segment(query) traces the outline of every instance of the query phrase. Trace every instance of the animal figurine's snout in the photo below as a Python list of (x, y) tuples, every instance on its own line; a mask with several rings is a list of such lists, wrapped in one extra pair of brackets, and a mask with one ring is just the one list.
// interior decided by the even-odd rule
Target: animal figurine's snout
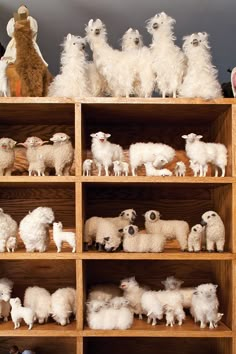
[(95, 32), (96, 35), (99, 35), (100, 33), (100, 29), (96, 29)]
[(139, 38), (135, 38), (135, 41), (134, 41), (136, 45), (138, 45), (140, 41), (139, 42)]
[(153, 25), (153, 29), (157, 29), (159, 27), (158, 23), (154, 23)]
[(150, 214), (150, 218), (151, 220), (155, 220), (156, 216), (154, 212), (151, 212)]
[(196, 39), (195, 38), (192, 42), (193, 46), (198, 46), (199, 45), (199, 41)]

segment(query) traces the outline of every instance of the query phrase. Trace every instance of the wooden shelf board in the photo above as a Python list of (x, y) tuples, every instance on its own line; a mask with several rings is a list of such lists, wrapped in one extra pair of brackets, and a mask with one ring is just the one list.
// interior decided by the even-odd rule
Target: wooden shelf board
[(4, 103), (11, 104), (74, 104), (74, 102), (75, 102), (73, 98), (65, 97), (0, 97), (0, 104)]
[(0, 176), (0, 183), (33, 183), (37, 182), (48, 183), (71, 183), (76, 182), (77, 178), (74, 176), (45, 176), (41, 177), (31, 176)]
[(215, 329), (211, 330), (208, 328), (204, 329), (200, 329), (199, 325), (195, 324), (192, 319), (188, 317), (185, 322), (182, 326), (175, 325), (174, 327), (166, 327), (164, 322), (155, 326), (148, 324), (143, 320), (135, 319), (132, 328), (127, 330), (91, 330), (86, 326), (82, 333), (84, 337), (103, 337), (101, 336), (110, 337), (202, 337), (232, 337), (233, 333), (224, 323), (220, 323), (220, 325)]
[(57, 253), (56, 251), (48, 251), (43, 253), (35, 252), (22, 252), (22, 250), (17, 251), (13, 253), (4, 252), (6, 253), (0, 253), (0, 260), (65, 260), (74, 260), (78, 259), (78, 254), (75, 253), (62, 251), (61, 253)]

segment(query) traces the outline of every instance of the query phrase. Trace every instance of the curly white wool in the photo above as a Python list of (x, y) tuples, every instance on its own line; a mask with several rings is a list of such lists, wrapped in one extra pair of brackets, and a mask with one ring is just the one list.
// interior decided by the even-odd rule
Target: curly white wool
[(5, 240), (7, 243), (7, 240), (11, 237), (16, 237), (18, 228), (17, 225), (16, 221), (8, 214), (4, 213), (4, 211), (1, 207), (0, 209), (0, 240)]
[(35, 319), (35, 314), (33, 310), (31, 308), (27, 307), (23, 307), (21, 304), (21, 300), (17, 297), (18, 298), (12, 298), (10, 299), (11, 311), (11, 317), (14, 324), (14, 329), (16, 329), (20, 327), (20, 324), (22, 320), (23, 319), (25, 323), (29, 326), (28, 329), (31, 330), (33, 326), (33, 324), (36, 318)]
[(0, 239), (0, 251), (1, 253), (5, 252), (6, 246), (6, 240), (4, 239)]
[(35, 252), (33, 251), (46, 252), (49, 242), (49, 226), (54, 220), (54, 214), (52, 209), (47, 207), (38, 207), (31, 212), (22, 219), (19, 226), (20, 237), (25, 245), (27, 252)]
[(66, 326), (65, 325), (70, 323), (70, 317), (72, 314), (76, 316), (76, 290), (73, 288), (68, 287), (66, 288), (62, 288), (55, 291), (51, 296), (51, 310), (53, 319), (62, 326)]
[(63, 242), (66, 242), (71, 246), (73, 254), (76, 250), (76, 236), (74, 232), (67, 232), (63, 231), (63, 226), (61, 222), (56, 223), (55, 221), (53, 224), (53, 239), (57, 247), (57, 252), (61, 252), (61, 250)]
[(96, 234), (96, 242), (99, 248), (97, 250), (102, 251), (104, 246), (105, 250), (108, 251), (114, 251), (118, 248), (121, 243), (121, 239), (117, 226), (112, 222), (106, 219), (102, 219), (99, 221)]
[(24, 307), (28, 307), (32, 309), (35, 314), (36, 318), (40, 324), (42, 324), (48, 321), (48, 317), (50, 316), (51, 312), (51, 296), (49, 292), (45, 289), (41, 287), (35, 286), (33, 287), (29, 287), (25, 290), (24, 299)]
[(179, 291), (180, 293), (183, 297), (183, 307), (186, 308), (190, 308), (191, 306), (192, 296), (195, 289), (194, 287), (187, 287), (181, 288), (181, 285), (185, 282), (178, 279), (173, 276), (170, 276), (160, 283), (164, 284), (165, 290), (175, 291)]
[(155, 324), (156, 326), (157, 320), (161, 320), (163, 317), (164, 311), (162, 303), (159, 301), (155, 295), (156, 291), (147, 291), (142, 294), (141, 299), (141, 306), (143, 310), (147, 315), (148, 319), (148, 323), (152, 323), (153, 327)]

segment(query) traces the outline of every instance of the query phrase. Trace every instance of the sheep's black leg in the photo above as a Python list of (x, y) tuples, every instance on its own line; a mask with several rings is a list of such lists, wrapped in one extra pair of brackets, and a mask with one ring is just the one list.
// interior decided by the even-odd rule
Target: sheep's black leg
[(98, 251), (101, 252), (103, 251), (103, 245), (101, 243), (97, 243), (98, 247)]
[(88, 243), (86, 242), (84, 242), (84, 251), (88, 251), (89, 250)]

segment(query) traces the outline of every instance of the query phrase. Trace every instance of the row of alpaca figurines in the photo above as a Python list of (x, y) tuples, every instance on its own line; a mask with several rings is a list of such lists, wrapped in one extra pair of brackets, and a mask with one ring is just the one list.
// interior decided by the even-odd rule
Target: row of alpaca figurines
[[(36, 42), (38, 30), (37, 21), (30, 15), (27, 7), (22, 4), (7, 25), (7, 32), (11, 39), (4, 54), (4, 48), (0, 46), (0, 96), (24, 96), (39, 97), (46, 96), (69, 97), (110, 96), (124, 96), (151, 97), (155, 90), (163, 97), (200, 97), (204, 99), (211, 99), (222, 97), (222, 88), (225, 96), (236, 97), (236, 67), (232, 71), (231, 77), (232, 87), (221, 85), (218, 80), (218, 70), (213, 66), (207, 32), (194, 33), (184, 38), (183, 50), (175, 45), (173, 27), (176, 21), (165, 13), (161, 12), (148, 20), (147, 29), (152, 36), (152, 44), (148, 47), (143, 45), (142, 37), (138, 30), (129, 28), (122, 38), (122, 50), (113, 49), (107, 42), (107, 33), (105, 25), (100, 19), (89, 21), (85, 30), (86, 34), (84, 38), (68, 34), (64, 40), (60, 72), (54, 79), (51, 74)], [(89, 62), (85, 51), (86, 43), (88, 43), (93, 53), (93, 62)]]

